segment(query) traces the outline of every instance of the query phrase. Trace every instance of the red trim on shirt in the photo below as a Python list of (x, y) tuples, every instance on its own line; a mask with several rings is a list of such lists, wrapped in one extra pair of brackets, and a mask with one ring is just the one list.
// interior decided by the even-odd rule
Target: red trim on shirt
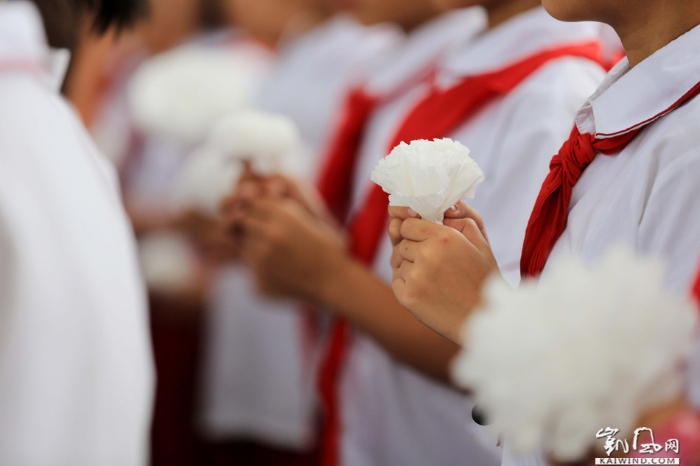
[(697, 95), (700, 88), (700, 83), (698, 83), (670, 106), (670, 107), (652, 117), (645, 120), (626, 129), (612, 133), (596, 133), (595, 135), (598, 139), (614, 137), (620, 135), (630, 132), (645, 126), (654, 121), (670, 113), (679, 107), (683, 105), (694, 96)]

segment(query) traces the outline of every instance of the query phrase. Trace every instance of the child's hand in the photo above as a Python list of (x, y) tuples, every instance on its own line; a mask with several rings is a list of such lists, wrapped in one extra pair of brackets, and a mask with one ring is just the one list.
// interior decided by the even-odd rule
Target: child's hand
[[(448, 219), (449, 226), (440, 225), (413, 218), (402, 220), (398, 232), (394, 223), (399, 217), (392, 219), (392, 239), (395, 243), (392, 259), (393, 275), (392, 287), (398, 300), (422, 322), (455, 343), (462, 344), (460, 333), (464, 321), (481, 300), (481, 290), (486, 279), (493, 273), (499, 273), (498, 266), (483, 231), (483, 224), (472, 218)], [(469, 211), (460, 207), (462, 213)]]
[(221, 208), (222, 214), (229, 229), (235, 236), (239, 236), (242, 228), (242, 223), (250, 207), (254, 201), (262, 199), (271, 199), (275, 200), (290, 199), (294, 201), (317, 219), (339, 229), (340, 228), (326, 208), (324, 203), (314, 187), (293, 178), (278, 174), (264, 178), (257, 175), (247, 167), (244, 173), (232, 193), (222, 201)]
[(203, 260), (211, 264), (221, 264), (238, 259), (238, 254), (237, 245), (228, 233), (225, 225), (219, 218), (208, 215), (196, 210), (182, 211), (178, 216), (173, 218), (172, 226), (186, 235), (190, 239)]
[[(469, 219), (474, 220), (485, 238), (487, 238), (487, 236), (483, 220), (478, 211), (467, 205), (464, 201), (460, 201), (446, 212), (443, 224), (451, 227), (459, 231), (464, 227), (464, 220)], [(389, 234), (393, 245), (397, 244), (403, 239), (400, 234), (400, 229), (403, 221), (409, 218), (421, 218), (416, 212), (407, 207), (389, 207), (389, 214), (391, 218), (389, 229)]]
[(325, 289), (324, 285), (338, 269), (347, 256), (344, 240), (337, 230), (313, 217), (303, 206), (291, 199), (274, 200), (265, 198), (254, 201), (243, 220), (242, 255), (255, 271), (261, 290), (269, 293), (318, 301)]

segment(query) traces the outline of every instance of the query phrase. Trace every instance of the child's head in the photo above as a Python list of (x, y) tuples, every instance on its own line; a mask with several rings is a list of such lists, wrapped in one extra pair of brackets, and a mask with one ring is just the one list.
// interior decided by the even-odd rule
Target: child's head
[(73, 48), (76, 40), (79, 22), (82, 15), (86, 15), (92, 19), (92, 25), (95, 32), (102, 35), (109, 27), (123, 28), (131, 25), (148, 11), (148, 0), (71, 0), (67, 1), (45, 0), (32, 0), (40, 10), (50, 45), (54, 47)]
[(338, 8), (351, 14), (362, 23), (368, 25), (388, 22), (397, 24), (406, 30), (412, 29), (438, 14), (438, 11), (432, 0), (334, 0)]

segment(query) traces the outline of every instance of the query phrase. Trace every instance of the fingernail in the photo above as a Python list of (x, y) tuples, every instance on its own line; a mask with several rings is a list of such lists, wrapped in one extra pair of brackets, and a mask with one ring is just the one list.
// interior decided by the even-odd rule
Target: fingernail
[(454, 205), (449, 209), (452, 210), (454, 212), (458, 212), (459, 209), (458, 208), (456, 205)]
[(413, 208), (408, 208), (407, 212), (410, 217), (417, 217), (418, 215), (419, 214), (412, 209)]

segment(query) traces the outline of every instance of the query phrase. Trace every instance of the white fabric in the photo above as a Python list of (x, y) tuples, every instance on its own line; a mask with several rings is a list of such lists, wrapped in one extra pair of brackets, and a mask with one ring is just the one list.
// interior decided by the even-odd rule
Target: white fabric
[(212, 440), (229, 440), (233, 438), (253, 438), (292, 448), (303, 448), (309, 446), (313, 432), (313, 369), (309, 362), (311, 348), (304, 339), (304, 322), (296, 311), (298, 304), (264, 297), (251, 291), (254, 281), (247, 267), (232, 265), (218, 274), (212, 293), (215, 298), (211, 306), (207, 332), (208, 349), (206, 364), (204, 411), (202, 421), (205, 434)]
[(325, 148), (338, 108), (342, 103), (346, 86), (376, 57), (382, 55), (393, 49), (400, 38), (397, 31), (384, 27), (365, 28), (345, 16), (337, 16), (301, 36), (282, 44), (278, 61), (274, 69), (262, 83), (256, 105), (260, 110), (285, 114), (296, 122), (311, 154), (316, 158)]
[[(202, 424), (208, 436), (221, 440), (236, 437), (247, 437), (294, 449), (309, 448), (315, 429), (315, 357), (308, 335), (304, 335), (305, 317), (299, 311), (299, 304), (265, 298), (256, 293), (254, 281), (244, 267), (231, 267), (220, 276), (212, 295), (213, 303), (208, 324)], [(282, 47), (279, 62), (262, 86), (258, 106), (263, 111), (285, 114), (295, 121), (309, 150), (311, 167), (318, 164), (317, 159), (347, 86), (355, 71), (395, 42), (395, 34), (383, 29), (366, 29), (342, 16), (331, 20)]]
[[(476, 198), (469, 202), (482, 212), (499, 264), (513, 284), (519, 281), (518, 262), (527, 221), (552, 156), (568, 136), (575, 112), (603, 78), (604, 72), (598, 65), (583, 59), (563, 58), (544, 66), (508, 95), (489, 104), (449, 137), (468, 146), (474, 159), (485, 173), (485, 180), (479, 187)], [(471, 418), (472, 405), (468, 397), (441, 386), (393, 360), (366, 336), (358, 335), (354, 343), (343, 383), (344, 466), (387, 465), (488, 465), (501, 463), (500, 452), (495, 445), (482, 444), (484, 431)], [(503, 67), (540, 49), (598, 39), (599, 28), (589, 23), (562, 25), (538, 8), (522, 15), (454, 49), (444, 60), (436, 79), (438, 84), (453, 84), (466, 72), (480, 73)], [(378, 112), (373, 118), (358, 168), (356, 189), (363, 194), (356, 196), (355, 209), (370, 187), (369, 174), (379, 158), (383, 157), (402, 117), (427, 90), (425, 85)], [(387, 238), (382, 244), (375, 265), (376, 273), (390, 283), (392, 273), (389, 264), (391, 245)], [(527, 39), (539, 37), (538, 48), (529, 47)], [(508, 50), (502, 61), (494, 61), (500, 50)]]
[[(595, 264), (612, 244), (624, 242), (642, 254), (664, 258), (668, 265), (667, 287), (672, 292), (688, 293), (697, 268), (700, 251), (700, 170), (700, 134), (691, 122), (700, 121), (700, 99), (696, 98), (643, 129), (624, 150), (613, 156), (597, 155), (574, 188), (570, 206), (567, 227), (551, 253), (548, 263), (569, 255), (580, 255), (587, 263)], [(700, 27), (696, 27), (630, 70), (626, 59), (611, 71), (597, 91), (585, 104), (575, 118), (581, 132), (620, 134), (663, 112), (700, 81)], [(507, 464), (545, 464), (542, 459), (512, 459)], [(698, 389), (700, 380), (692, 378), (690, 388), (692, 393)]]
[(0, 3), (0, 68), (12, 58), (38, 63), (37, 74), (0, 69), (0, 288), (0, 464), (28, 466), (143, 466), (147, 461), (153, 378), (144, 288), (139, 276), (133, 236), (122, 208), (113, 169), (93, 145), (75, 113), (58, 94), (48, 70), (41, 69), (51, 61), (37, 10), (29, 2)]
[[(123, 178), (124, 188), (129, 206), (145, 210), (161, 210), (168, 209), (177, 183), (177, 176), (187, 158), (191, 156), (194, 149), (199, 143), (196, 139), (177, 138), (172, 134), (155, 131), (156, 127), (174, 125), (165, 121), (158, 121), (153, 128), (147, 127), (136, 128), (124, 127), (131, 133), (120, 137), (130, 139), (131, 144), (121, 148), (133, 152), (126, 155), (112, 154), (112, 159), (123, 160), (129, 156)], [(241, 82), (247, 83), (248, 91), (251, 95), (242, 97), (242, 101), (253, 101), (258, 91), (257, 83), (267, 71), (273, 62), (273, 56), (269, 51), (235, 30), (228, 33), (211, 33), (199, 36), (169, 52), (170, 58), (182, 55), (192, 58), (201, 52), (203, 61), (211, 60), (215, 67), (228, 60), (232, 60), (233, 64), (225, 64), (234, 71), (238, 65)], [(203, 115), (210, 117), (223, 110), (221, 108), (197, 109), (192, 101), (194, 117), (176, 116), (182, 119), (178, 124), (191, 118), (194, 126), (203, 124), (198, 119), (206, 119)], [(107, 127), (117, 132), (124, 126), (119, 120), (119, 112), (109, 112), (111, 106), (107, 105), (106, 120), (95, 127)], [(102, 130), (100, 134), (105, 142), (110, 139), (109, 132)], [(117, 93), (114, 105), (127, 96)], [(155, 116), (166, 117), (154, 109), (149, 109)], [(135, 87), (131, 82), (133, 75), (128, 82), (121, 84), (127, 87)], [(182, 110), (184, 103), (180, 101), (178, 109)], [(130, 113), (129, 120), (136, 124)], [(192, 90), (191, 94), (198, 94), (198, 91)], [(130, 107), (129, 112), (135, 111)]]

